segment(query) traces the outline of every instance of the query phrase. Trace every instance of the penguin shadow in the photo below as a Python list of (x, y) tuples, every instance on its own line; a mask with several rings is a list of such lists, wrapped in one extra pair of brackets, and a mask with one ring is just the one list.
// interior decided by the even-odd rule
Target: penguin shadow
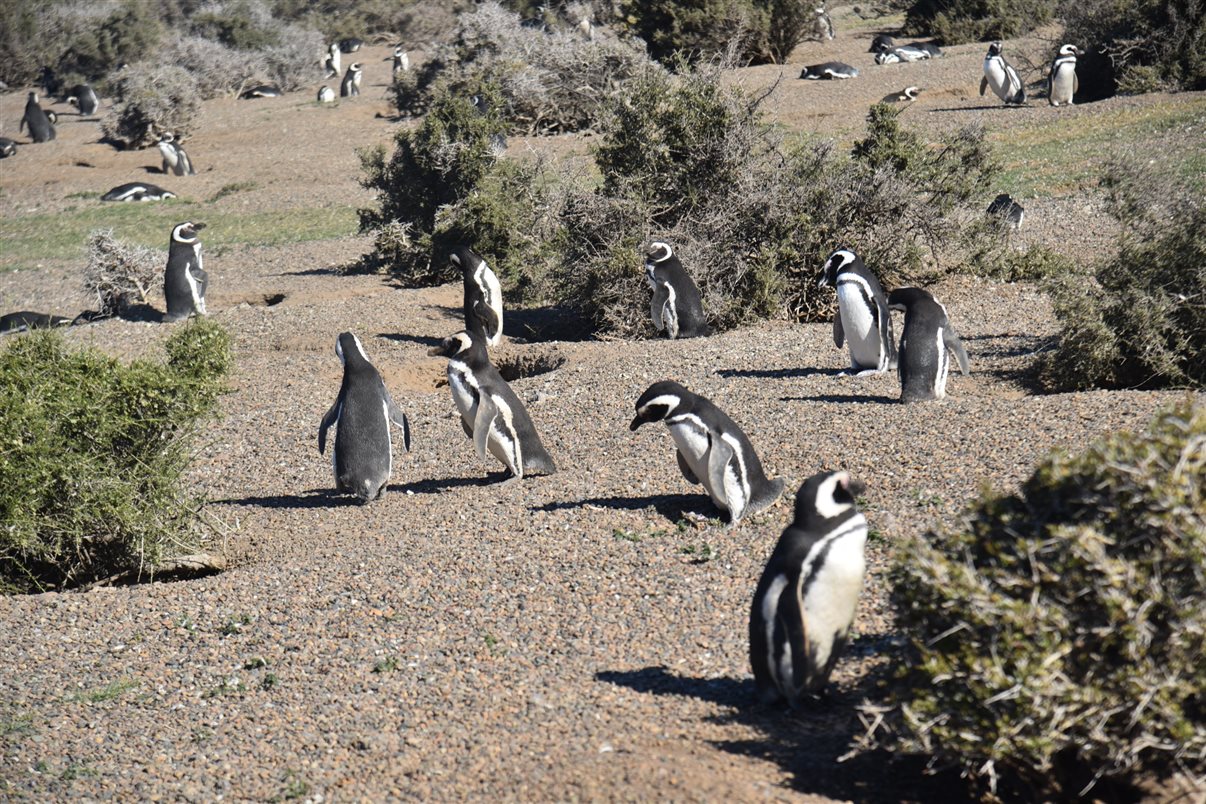
[[(1022, 335), (976, 335), (962, 338), (968, 349), (972, 373), (988, 376), (1018, 385), (1030, 392), (1041, 393), (1043, 388), (1038, 376), (1035, 357), (1056, 347), (1057, 339), (1050, 337)], [(1007, 361), (1005, 365), (983, 366), (985, 361)], [(1020, 358), (1031, 358), (1028, 360), (1017, 360)]]
[(999, 103), (984, 105), (937, 108), (928, 109), (928, 113), (953, 112), (992, 111), (994, 110), (1016, 108), (1026, 108), (1026, 104), (1020, 105)]
[(432, 347), (441, 345), (442, 339), (438, 337), (413, 335), (404, 333), (378, 333), (376, 337), (392, 341), (403, 343), (412, 343), (428, 347)]
[(712, 505), (706, 496), (698, 494), (678, 494), (676, 495), (654, 495), (647, 497), (620, 497), (592, 498), (575, 501), (555, 501), (531, 508), (532, 511), (550, 512), (590, 506), (615, 510), (640, 511), (652, 508), (671, 523), (677, 523), (689, 515), (704, 516), (710, 519), (719, 517), (723, 519), (724, 514)]
[(216, 503), (251, 506), (272, 509), (306, 509), (345, 506), (359, 504), (354, 496), (342, 494), (331, 488), (311, 489), (299, 494), (260, 496), (250, 496), (242, 498), (230, 498), (211, 501)]
[(842, 368), (805, 368), (775, 369), (721, 369), (716, 372), (719, 376), (727, 378), (791, 379), (813, 376), (841, 376), (847, 369)]
[(315, 268), (292, 271), (287, 271), (276, 274), (276, 276), (319, 276), (340, 275), (339, 271), (333, 268), (327, 267)]
[(594, 333), (593, 328), (579, 315), (567, 309), (558, 307), (536, 307), (538, 308), (505, 309), (505, 334), (516, 341), (525, 343), (555, 341), (578, 342), (592, 340)]
[(146, 303), (140, 303), (128, 306), (122, 309), (115, 317), (121, 320), (136, 323), (159, 323), (164, 321), (166, 313)]
[(809, 396), (791, 396), (781, 397), (779, 401), (788, 402), (815, 402), (838, 403), (857, 403), (890, 404), (895, 405), (900, 403), (899, 398), (880, 395), (833, 394), (820, 394)]
[(458, 477), (440, 478), (423, 480), (405, 484), (388, 485), (386, 490), (392, 493), (411, 494), (437, 494), (451, 489), (465, 487), (484, 487), (500, 484), (510, 477), (509, 471), (490, 472), (485, 476)]

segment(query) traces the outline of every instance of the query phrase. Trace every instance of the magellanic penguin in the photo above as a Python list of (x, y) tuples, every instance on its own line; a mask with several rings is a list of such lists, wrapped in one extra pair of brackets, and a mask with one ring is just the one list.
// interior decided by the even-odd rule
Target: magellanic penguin
[(692, 279), (683, 268), (679, 259), (666, 242), (653, 242), (645, 258), (646, 275), (653, 292), (651, 303), (652, 322), (657, 332), (665, 331), (670, 339), (699, 337), (707, 336), (710, 332), (703, 309), (700, 292)]
[(29, 311), (20, 311), (0, 316), (0, 334), (20, 332), (36, 329), (52, 328), (71, 325), (73, 320), (65, 317)]
[(176, 194), (153, 184), (142, 182), (132, 182), (117, 186), (105, 193), (100, 200), (105, 202), (156, 201), (175, 198)]
[(447, 375), (453, 399), (462, 419), (462, 427), (473, 442), (479, 456), (484, 457), (487, 450), (509, 470), (513, 480), (532, 474), (553, 474), (556, 470), (555, 464), (543, 445), (524, 405), (489, 360), (484, 342), (479, 334), (463, 331), (451, 336), (429, 351), (430, 355), (448, 357)]
[(95, 91), (87, 84), (78, 84), (71, 89), (70, 94), (67, 98), (68, 103), (76, 106), (81, 116), (88, 116), (96, 113), (99, 107), (99, 99)]
[(356, 37), (347, 37), (339, 41), (338, 44), (340, 51), (345, 54), (350, 54), (359, 51), (364, 44), (364, 40)]
[(1063, 44), (1052, 64), (1048, 79), (1048, 96), (1050, 105), (1058, 107), (1062, 104), (1073, 105), (1073, 97), (1079, 90), (1078, 76), (1076, 72), (1077, 56), (1081, 53), (1076, 46), (1071, 44)]
[(328, 55), (324, 61), (325, 73), (325, 78), (339, 77), (341, 70), (341, 51), (338, 43), (332, 43), (328, 49)]
[(646, 422), (665, 421), (675, 443), (678, 466), (688, 482), (703, 485), (715, 505), (729, 514), (730, 523), (735, 524), (747, 515), (761, 511), (773, 504), (782, 493), (783, 480), (768, 480), (753, 445), (743, 431), (722, 411), (706, 398), (693, 393), (677, 382), (661, 381), (651, 385), (636, 402), (636, 415), (629, 427), (633, 432)]
[(194, 315), (206, 315), (205, 295), (209, 276), (203, 269), (201, 250), (198, 232), (205, 227), (204, 223), (183, 222), (172, 229), (168, 260), (165, 271), (164, 286), (166, 302), (166, 321), (176, 321)]
[(159, 139), (158, 148), (163, 158), (162, 167), (162, 172), (166, 174), (170, 173), (178, 176), (195, 175), (196, 173), (187, 154), (180, 144), (176, 142), (173, 132), (165, 132)]
[(6, 158), (16, 154), (17, 146), (16, 141), (6, 137), (0, 137), (0, 158)]
[(336, 97), (334, 91), (328, 86), (324, 85), (318, 90), (317, 97), (317, 103), (333, 103)]
[(877, 53), (884, 50), (890, 50), (896, 47), (893, 37), (887, 34), (880, 33), (876, 35), (872, 41), (870, 46), (867, 52), (872, 53)]
[(891, 318), (886, 296), (877, 278), (863, 263), (860, 257), (849, 249), (839, 249), (831, 254), (825, 263), (817, 287), (834, 286), (839, 307), (834, 319), (833, 332), (835, 345), (841, 349), (844, 340), (848, 341), (851, 357), (851, 372), (860, 376), (891, 370), (896, 367), (897, 357)]
[(968, 357), (958, 334), (950, 323), (945, 307), (928, 292), (918, 288), (899, 288), (888, 295), (889, 309), (904, 311), (905, 317), (899, 355), (899, 371), (902, 391), (901, 401), (907, 403), (921, 401), (944, 399), (949, 366), (948, 349), (956, 355), (963, 376), (969, 373)]
[(923, 89), (916, 86), (909, 86), (898, 92), (887, 95), (879, 102), (889, 104), (907, 104), (915, 101)]
[(282, 91), (278, 86), (270, 84), (254, 85), (242, 92), (239, 97), (245, 99), (273, 98), (282, 96)]
[(830, 41), (834, 39), (835, 35), (835, 30), (832, 21), (823, 4), (814, 9), (815, 16), (813, 20), (813, 37), (820, 41)]
[(984, 76), (980, 86), (979, 94), (983, 96), (989, 87), (1006, 105), (1022, 105), (1025, 101), (1025, 91), (1023, 82), (1014, 67), (1007, 62), (1002, 55), (1002, 42), (994, 42), (990, 45), (983, 63)]
[(987, 215), (999, 218), (1003, 222), (1015, 230), (1020, 228), (1024, 219), (1024, 208), (1015, 201), (1007, 193), (1002, 193), (995, 197), (986, 210)]
[(392, 56), (388, 57), (383, 60), (392, 62), (392, 75), (395, 80), (403, 73), (409, 71), (410, 67), (409, 55), (402, 45), (399, 45), (394, 48)]
[(851, 65), (841, 62), (832, 61), (819, 64), (806, 66), (800, 74), (800, 79), (815, 80), (835, 80), (855, 78), (859, 75), (858, 70)]
[(856, 508), (856, 498), (866, 487), (844, 471), (819, 473), (805, 481), (796, 495), (794, 520), (783, 532), (757, 584), (749, 620), (750, 658), (758, 694), (763, 704), (785, 701), (794, 708), (804, 696), (821, 692), (847, 642), (864, 580), (865, 563), (864, 550), (868, 530), (866, 519)]
[(354, 63), (350, 65), (341, 82), (340, 97), (350, 97), (359, 96), (362, 76), (362, 66), (358, 63)]
[(344, 367), (342, 382), (336, 401), (322, 418), (318, 433), (319, 454), (325, 454), (327, 430), (334, 424), (337, 428), (332, 461), (337, 491), (354, 495), (364, 504), (382, 497), (392, 472), (392, 444), (390, 423), (402, 429), (404, 449), (410, 451), (411, 435), (407, 418), (393, 401), (379, 373), (368, 359), (359, 340), (353, 333), (345, 332), (338, 336), (335, 349)]
[(463, 310), (466, 330), (479, 334), (488, 346), (495, 347), (500, 343), (503, 330), (503, 307), (501, 287), (497, 276), (484, 259), (467, 247), (462, 247), (455, 250), (450, 257), (451, 262), (461, 269), (463, 282)]
[(57, 134), (52, 121), (48, 114), (39, 106), (37, 92), (29, 92), (27, 102), (22, 119), (19, 126), (19, 132), (28, 127), (31, 138), (34, 143), (44, 143), (55, 139)]

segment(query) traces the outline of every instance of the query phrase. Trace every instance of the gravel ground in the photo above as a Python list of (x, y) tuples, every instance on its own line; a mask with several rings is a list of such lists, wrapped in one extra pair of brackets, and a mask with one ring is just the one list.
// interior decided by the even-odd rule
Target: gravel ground
[[(276, 248), (233, 248), (210, 260), (212, 314), (234, 334), (238, 369), (222, 420), (208, 428), (193, 474), (234, 568), (205, 579), (0, 599), (0, 795), (17, 800), (118, 799), (312, 799), (954, 800), (961, 789), (950, 778), (922, 776), (917, 762), (872, 755), (837, 763), (860, 726), (854, 710), (891, 667), (898, 642), (887, 603), (886, 572), (893, 542), (951, 518), (986, 484), (1009, 490), (1053, 447), (1076, 449), (1099, 434), (1140, 426), (1175, 393), (1113, 392), (1034, 396), (1018, 380), (1055, 327), (1048, 302), (1034, 287), (954, 278), (934, 288), (965, 340), (974, 373), (952, 377), (945, 403), (902, 407), (896, 375), (854, 379), (836, 374), (848, 364), (826, 325), (773, 322), (688, 342), (556, 342), (539, 338), (539, 313), (512, 312), (495, 363), (550, 369), (515, 381), (560, 472), (502, 488), (495, 464), (478, 459), (456, 420), (440, 361), (426, 356), (428, 346), (459, 328), (459, 287), (399, 291), (376, 277), (338, 277), (331, 269), (368, 249), (365, 237)], [(790, 498), (730, 529), (674, 466), (672, 441), (659, 425), (628, 432), (635, 399), (651, 382), (670, 377), (709, 397), (746, 429), (770, 474), (786, 478), (791, 491), (818, 469), (846, 468), (868, 484), (869, 571), (852, 647), (834, 674), (831, 700), (796, 715), (755, 707), (745, 639), (748, 607), (761, 568), (790, 516)], [(396, 126), (375, 116), (385, 105), (374, 93), (331, 112), (310, 106), (308, 91), (273, 107), (214, 100), (191, 149), (213, 169), (196, 177), (198, 198), (250, 173), (261, 189), (218, 202), (282, 207), (364, 202), (351, 147), (387, 141)], [(317, 455), (315, 432), (340, 383), (334, 340), (343, 329), (358, 333), (414, 429), (414, 451), (397, 455), (390, 491), (382, 502), (361, 508), (333, 497), (329, 462)], [(151, 157), (96, 148), (92, 168), (72, 167), (71, 144), (86, 144), (85, 125), (66, 125), (58, 143), (37, 147), (59, 170), (43, 176), (28, 162), (4, 166), (3, 210), (56, 209), (71, 192), (112, 186)], [(834, 135), (901, 80), (787, 87), (793, 93), (845, 92), (848, 96), (781, 100), (776, 111), (788, 126), (815, 126)], [(77, 263), (52, 262), (1, 276), (3, 309), (80, 310)], [(157, 352), (171, 326), (114, 320), (68, 331), (68, 339), (127, 357)], [(967, 46), (940, 63), (954, 94), (963, 83), (975, 91), (980, 46)], [(869, 35), (840, 40), (826, 57), (863, 51)], [(292, 168), (273, 171), (267, 153), (280, 153)], [(924, 119), (962, 122), (960, 112), (935, 112)], [(751, 83), (770, 77), (770, 67), (744, 71)], [(7, 95), (0, 107), (7, 126), (17, 95)], [(1069, 210), (1095, 201), (1079, 195), (1063, 201)], [(1016, 113), (1015, 121), (1049, 112), (1037, 106)], [(1058, 232), (1038, 226), (1035, 237), (1059, 241)], [(560, 137), (551, 150), (582, 147)]]

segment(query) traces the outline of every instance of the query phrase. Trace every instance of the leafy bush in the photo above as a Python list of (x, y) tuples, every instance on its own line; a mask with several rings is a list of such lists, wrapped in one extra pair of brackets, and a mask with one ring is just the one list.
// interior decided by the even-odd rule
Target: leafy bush
[(163, 27), (151, 4), (137, 0), (128, 0), (98, 25), (88, 27), (76, 34), (55, 67), (57, 72), (74, 74), (91, 81), (100, 79), (124, 63), (144, 60), (155, 50), (163, 33)]
[(193, 439), (200, 422), (214, 413), (231, 363), (228, 334), (212, 321), (199, 320), (184, 326), (166, 342), (167, 363), (137, 361), (126, 365), (95, 351), (69, 351), (58, 333), (42, 331), (10, 339), (0, 359), (0, 555), (0, 591), (9, 593), (61, 588), (125, 572), (152, 575), (163, 560), (193, 552), (198, 544), (196, 503), (182, 487), (181, 478), (190, 461)]
[(1119, 90), (1132, 93), (1165, 89), (1206, 90), (1206, 56), (1202, 44), (1206, 36), (1206, 17), (1200, 0), (1139, 0), (1123, 3), (1106, 0), (1090, 0), (1086, 2), (1064, 2), (1060, 8), (1066, 24), (1064, 40), (1075, 43), (1091, 53), (1103, 53), (1108, 55)]
[(12, 87), (32, 84), (38, 78), (43, 66), (57, 64), (68, 43), (83, 35), (89, 29), (96, 29), (105, 18), (104, 11), (87, 4), (70, 4), (65, 0), (17, 0), (13, 2), (0, 3), (0, 79)]
[(1206, 407), (1187, 400), (1157, 416), (1145, 434), (1112, 434), (1076, 457), (1056, 454), (1044, 461), (1016, 495), (983, 497), (955, 527), (902, 542), (895, 560), (893, 597), (902, 626), (910, 633), (913, 653), (895, 696), (902, 705), (901, 747), (934, 755), (995, 786), (997, 777), (1016, 774), (1034, 786), (1022, 799), (1046, 799), (1045, 783), (1055, 782), (1069, 798), (1098, 779), (1185, 769), (1201, 775), (1206, 747), (1206, 593), (1206, 433)]
[(1014, 38), (1025, 34), (1050, 21), (1053, 16), (1053, 4), (1044, 0), (918, 0), (908, 8), (903, 31), (908, 34), (932, 36), (947, 45)]
[(105, 316), (120, 315), (136, 305), (148, 303), (152, 291), (162, 288), (164, 268), (167, 257), (166, 253), (117, 241), (111, 229), (92, 231), (88, 245), (89, 262), (84, 271), (84, 289), (89, 296), (96, 299), (98, 312)]
[(1096, 269), (1095, 278), (1081, 277), (1052, 286), (1056, 314), (1061, 324), (1059, 347), (1040, 364), (1040, 376), (1050, 390), (1080, 390), (1097, 387), (1130, 388), (1176, 385), (1206, 388), (1206, 206), (1201, 195), (1165, 176), (1146, 177), (1135, 170), (1115, 166), (1102, 182), (1110, 192), (1107, 209), (1123, 228), (1117, 252)]
[(765, 4), (751, 0), (674, 0), (670, 2), (650, 3), (639, 0), (623, 0), (620, 16), (631, 32), (645, 41), (652, 57), (667, 65), (705, 61), (733, 52), (738, 61), (765, 60), (768, 49), (767, 37), (773, 21)]
[(196, 79), (184, 68), (173, 64), (156, 64), (148, 62), (140, 62), (119, 70), (114, 80), (115, 101), (101, 123), (102, 131), (107, 139), (127, 148), (141, 148), (154, 144), (162, 132), (171, 131), (179, 142), (193, 131), (201, 107)]

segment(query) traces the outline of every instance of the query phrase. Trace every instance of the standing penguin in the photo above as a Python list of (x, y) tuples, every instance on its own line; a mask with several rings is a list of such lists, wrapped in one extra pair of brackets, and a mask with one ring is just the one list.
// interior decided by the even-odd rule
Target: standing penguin
[(835, 30), (831, 19), (823, 3), (814, 9), (815, 16), (813, 20), (813, 38), (823, 42), (835, 39)]
[(175, 141), (174, 135), (170, 132), (166, 132), (159, 138), (158, 149), (163, 157), (162, 170), (164, 174), (172, 173), (177, 176), (196, 175), (195, 171), (188, 156), (181, 145)]
[(473, 441), (479, 457), (484, 457), (487, 450), (511, 472), (513, 480), (521, 479), (525, 474), (553, 474), (556, 470), (555, 464), (541, 442), (526, 408), (489, 360), (481, 335), (470, 332), (459, 332), (443, 340), (442, 344), (430, 350), (428, 355), (448, 357), (447, 375), (453, 399), (461, 416), (463, 429)]
[(727, 415), (706, 398), (693, 393), (677, 382), (661, 381), (651, 385), (636, 402), (636, 415), (629, 427), (634, 432), (645, 422), (664, 421), (677, 447), (676, 454), (678, 466), (689, 483), (703, 485), (717, 507), (729, 513), (730, 523), (735, 524), (747, 514), (759, 512), (773, 504), (783, 492), (782, 479), (769, 480), (748, 437)]
[(358, 63), (352, 63), (349, 67), (341, 82), (340, 97), (351, 97), (360, 95), (360, 88), (362, 76), (362, 66)]
[(99, 99), (95, 91), (87, 84), (80, 84), (73, 87), (70, 92), (67, 102), (76, 106), (81, 116), (88, 116), (96, 113), (99, 107)]
[(983, 63), (983, 76), (979, 93), (982, 97), (989, 87), (1007, 105), (1022, 105), (1025, 101), (1025, 91), (1023, 83), (1015, 68), (1006, 61), (1002, 55), (1002, 42), (994, 42), (990, 45)]
[(340, 48), (338, 43), (332, 43), (328, 49), (328, 55), (324, 62), (325, 74), (325, 78), (338, 77), (341, 72), (341, 55)]
[(209, 276), (203, 269), (201, 250), (198, 232), (206, 227), (205, 223), (184, 222), (174, 227), (171, 236), (168, 259), (165, 271), (164, 286), (167, 313), (164, 319), (170, 323), (193, 315), (206, 315), (205, 295)]
[(1073, 105), (1073, 96), (1079, 89), (1078, 77), (1076, 72), (1077, 56), (1081, 53), (1076, 46), (1071, 44), (1065, 44), (1060, 49), (1052, 64), (1048, 79), (1048, 95), (1050, 105), (1057, 107), (1062, 104)]
[(317, 103), (333, 103), (335, 100), (335, 92), (328, 86), (324, 85), (318, 90), (317, 97)]
[(651, 303), (652, 322), (657, 332), (665, 331), (670, 339), (707, 336), (710, 332), (703, 309), (700, 293), (694, 282), (683, 268), (679, 259), (666, 242), (653, 242), (645, 258), (646, 275), (653, 292)]
[(899, 369), (902, 392), (901, 401), (906, 403), (920, 401), (944, 399), (949, 366), (948, 349), (956, 355), (962, 375), (969, 374), (969, 361), (965, 350), (957, 333), (950, 323), (945, 307), (928, 292), (918, 288), (902, 288), (893, 291), (888, 298), (889, 308), (905, 312), (905, 319), (900, 346)]
[(834, 319), (833, 332), (835, 345), (841, 349), (844, 339), (848, 340), (851, 357), (851, 372), (860, 376), (896, 369), (897, 357), (891, 319), (886, 297), (878, 280), (853, 251), (841, 248), (831, 254), (823, 268), (817, 287), (834, 286), (837, 295), (838, 309)]
[(759, 697), (765, 704), (785, 700), (794, 708), (805, 694), (821, 692), (846, 644), (864, 579), (867, 520), (856, 508), (856, 498), (866, 487), (845, 471), (820, 473), (806, 480), (796, 495), (794, 520), (781, 535), (758, 583), (751, 608), (749, 627), (751, 664)]
[(355, 495), (362, 504), (381, 498), (392, 473), (392, 441), (389, 427), (391, 423), (402, 429), (404, 449), (410, 451), (411, 437), (408, 420), (392, 399), (379, 373), (368, 359), (358, 338), (349, 331), (338, 335), (336, 352), (344, 366), (342, 383), (336, 401), (322, 418), (318, 433), (319, 454), (325, 454), (327, 430), (334, 424), (337, 428), (333, 456), (333, 467), (337, 491)]
[(461, 246), (450, 255), (450, 261), (461, 269), (463, 281), (463, 308), (466, 330), (478, 334), (488, 346), (493, 347), (500, 343), (503, 329), (503, 309), (501, 288), (497, 276), (484, 260), (469, 248)]
[(403, 73), (409, 71), (410, 67), (409, 55), (402, 45), (399, 45), (394, 48), (392, 56), (386, 58), (385, 61), (392, 61), (392, 75), (395, 81)]
[(23, 116), (19, 126), (19, 132), (28, 127), (30, 135), (34, 143), (44, 143), (56, 139), (56, 131), (52, 122), (45, 111), (39, 106), (37, 92), (29, 92)]

